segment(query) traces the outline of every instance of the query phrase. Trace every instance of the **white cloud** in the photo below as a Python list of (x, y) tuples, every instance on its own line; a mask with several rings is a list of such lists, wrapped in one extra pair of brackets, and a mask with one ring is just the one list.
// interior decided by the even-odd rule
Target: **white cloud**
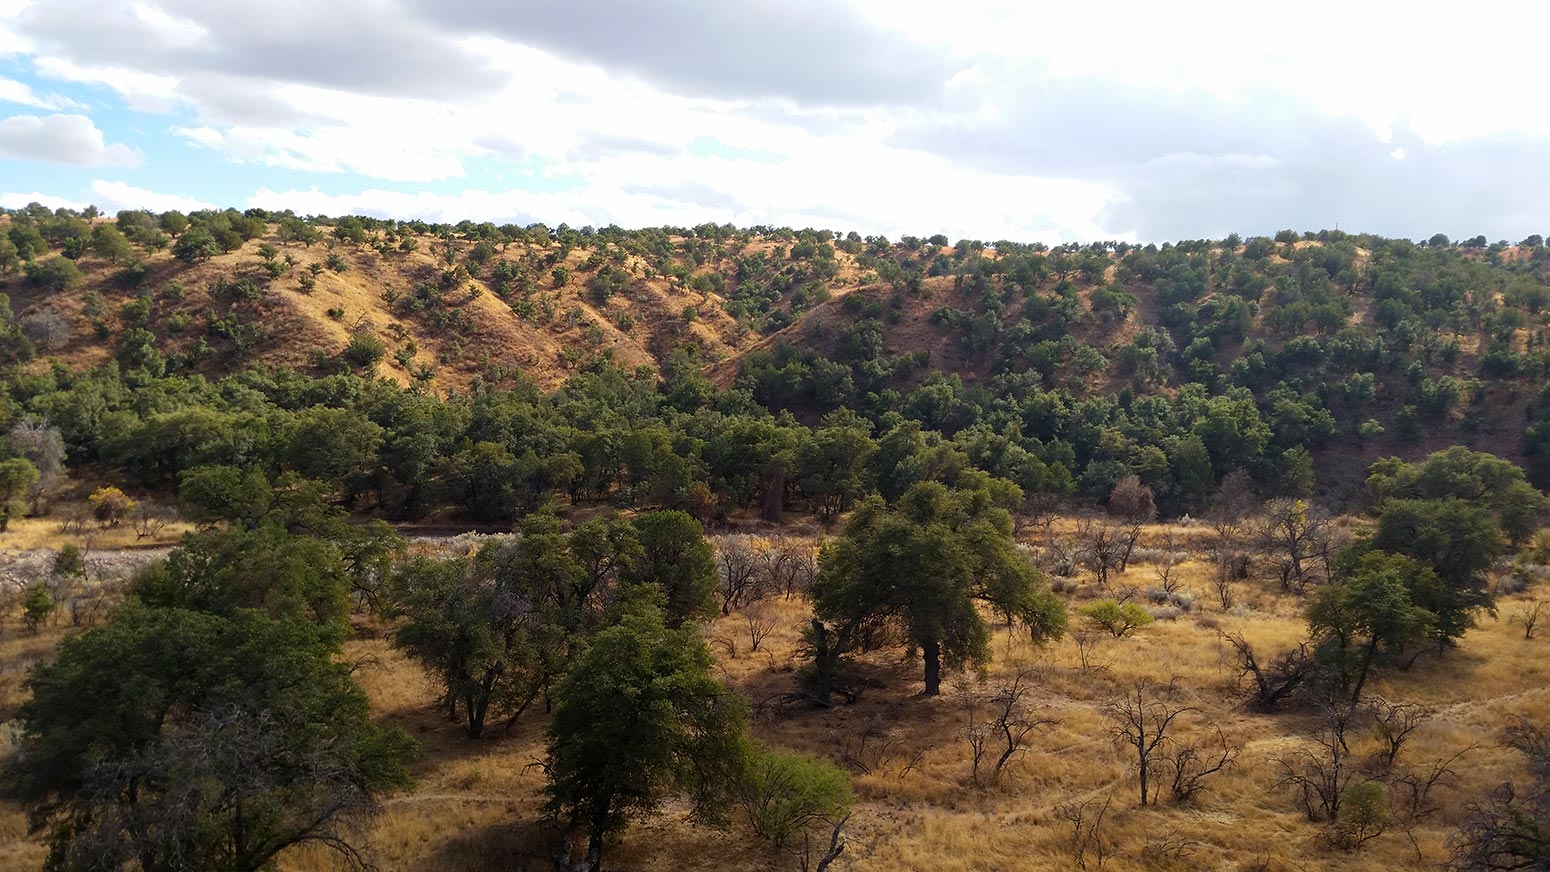
[(0, 121), (0, 159), (37, 160), (86, 167), (119, 166), (138, 166), (141, 158), (135, 150), (124, 144), (107, 144), (102, 133), (87, 116), (72, 114), (54, 114), (46, 116), (16, 115)]
[(54, 195), (37, 192), (25, 193), (8, 192), (0, 194), (0, 208), (19, 209), (34, 203), (38, 203), (50, 209), (62, 208), (79, 211), (87, 207), (86, 203)]
[(43, 109), (82, 109), (82, 104), (69, 98), (56, 94), (38, 95), (25, 83), (0, 76), (0, 102), (5, 102)]
[[(683, 0), (644, 4), (383, 0), (338, 4), (283, 0), (260, 6), (191, 0), (0, 0), (0, 55), (19, 54), (41, 76), (111, 90), (136, 111), (173, 114), (171, 133), (263, 181), (266, 168), (317, 174), (312, 181), (259, 188), (254, 204), (305, 211), (639, 225), (717, 220), (1026, 239), (1165, 238), (1368, 219), (1376, 232), (1413, 233), (1415, 224), (1478, 224), (1491, 235), (1519, 235), (1550, 223), (1533, 154), (1550, 136), (1550, 115), (1526, 110), (1528, 86), (1539, 77), (1539, 35), (1550, 28), (1550, 4), (1501, 3), (1497, 14), (1397, 15), (1387, 5), (1310, 0), (1295, 11), (1219, 0), (1113, 0), (1097, 20), (1085, 6), (966, 0), (947, 13), (933, 0), (738, 1), (713, 9)], [(61, 114), (84, 145), (68, 163), (130, 163), (135, 154)], [(42, 109), (72, 109), (19, 83), (0, 78), (0, 98)], [(458, 180), (459, 194), (387, 190), (449, 180)], [(0, 121), (0, 157), (23, 156), (6, 142)]]
[(91, 187), (96, 203), (104, 212), (111, 213), (126, 209), (145, 209), (155, 212), (163, 212), (171, 210), (186, 211), (214, 208), (214, 205), (192, 197), (161, 193), (133, 186), (122, 181), (92, 180)]

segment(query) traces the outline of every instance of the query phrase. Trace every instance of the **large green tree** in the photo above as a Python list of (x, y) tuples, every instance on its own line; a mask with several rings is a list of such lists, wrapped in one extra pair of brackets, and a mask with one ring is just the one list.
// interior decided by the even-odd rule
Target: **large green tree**
[(664, 613), (669, 624), (675, 626), (686, 621), (708, 616), (715, 610), (714, 597), (717, 575), (714, 553), (699, 522), (685, 512), (670, 510), (644, 514), (633, 520), (639, 543), (638, 557), (622, 568), (621, 579), (626, 583), (658, 587), (665, 598)]
[(1440, 645), (1450, 645), (1473, 625), (1478, 611), (1493, 608), (1494, 599), (1486, 588), (1486, 572), (1506, 550), (1499, 526), (1490, 512), (1455, 497), (1443, 499), (1394, 499), (1383, 502), (1376, 529), (1368, 543), (1371, 548), (1413, 558), (1434, 572), (1437, 584), (1417, 587), (1411, 592), (1414, 601), (1434, 615), (1433, 635)]
[(628, 596), (617, 624), (600, 631), (553, 692), (554, 710), (547, 737), (548, 809), (564, 826), (563, 863), (572, 864), (576, 840), (586, 835), (586, 847), (579, 868), (593, 872), (601, 868), (604, 839), (623, 828), (631, 819), (651, 813), (670, 792), (687, 794), (701, 814), (715, 817), (739, 778), (744, 751), (744, 705), (713, 677), (711, 656), (697, 627), (668, 628), (660, 611), (639, 591)]
[(1391, 457), (1374, 463), (1369, 472), (1368, 485), (1376, 499), (1430, 499), (1457, 498), (1491, 511), (1511, 544), (1520, 544), (1538, 528), (1538, 520), (1546, 505), (1546, 498), (1526, 480), (1523, 468), (1490, 454), (1471, 450), (1462, 446), (1453, 446), (1430, 455), (1422, 462), (1413, 464)]
[(1428, 593), (1438, 586), (1437, 576), (1429, 567), (1402, 555), (1373, 551), (1363, 554), (1347, 580), (1320, 587), (1309, 602), (1307, 620), (1315, 638), (1323, 640), (1334, 663), (1351, 685), (1351, 705), (1358, 704), (1375, 659), (1380, 652), (1395, 653), (1422, 639), (1434, 629), (1435, 615), (1414, 602), (1413, 592)]
[(62, 641), (56, 661), (36, 668), (29, 680), (33, 696), (20, 710), (21, 750), (4, 773), (7, 792), (30, 807), (35, 825), (50, 834), (49, 869), (216, 870), (220, 872), (258, 872), (289, 847), (310, 844), (335, 849), (351, 859), (359, 856), (347, 839), (345, 825), (371, 810), (380, 793), (409, 786), (406, 765), (415, 743), (399, 729), (379, 727), (369, 717), (366, 698), (311, 627), (298, 620), (275, 620), (245, 609), (228, 616), (181, 609), (131, 606), (119, 612), (110, 624)]
[(954, 491), (935, 481), (914, 484), (892, 510), (877, 496), (859, 505), (841, 535), (824, 547), (813, 594), (817, 619), (818, 697), (827, 700), (835, 659), (849, 649), (873, 647), (895, 639), (906, 640), (923, 651), (926, 694), (939, 693), (942, 664), (981, 663), (989, 658), (989, 630), (979, 608), (983, 604), (1010, 623), (1021, 622), (1038, 642), (1062, 635), (1066, 616), (1059, 601), (1042, 588), (1039, 574), (1012, 542), (1010, 516), (984, 490)]

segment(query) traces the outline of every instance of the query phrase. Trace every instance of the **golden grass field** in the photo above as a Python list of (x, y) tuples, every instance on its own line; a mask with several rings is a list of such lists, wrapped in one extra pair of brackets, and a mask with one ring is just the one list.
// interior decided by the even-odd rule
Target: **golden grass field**
[[(1242, 710), (1234, 662), (1218, 638), (1221, 631), (1241, 633), (1265, 653), (1303, 638), (1300, 603), (1265, 580), (1240, 583), (1238, 615), (1224, 614), (1209, 601), (1203, 563), (1185, 563), (1186, 587), (1198, 594), (1194, 609), (1175, 620), (1158, 620), (1127, 639), (1105, 639), (1085, 670), (1072, 638), (1041, 648), (998, 631), (993, 661), (982, 674), (952, 674), (939, 698), (920, 698), (919, 664), (897, 649), (864, 657), (861, 671), (876, 683), (854, 704), (823, 710), (759, 705), (794, 688), (806, 603), (773, 598), (751, 607), (779, 622), (758, 652), (751, 651), (740, 613), (717, 619), (706, 628), (724, 678), (754, 703), (753, 729), (762, 739), (849, 765), (858, 797), (845, 854), (835, 868), (947, 872), (1078, 869), (1065, 804), (1088, 802), (1090, 811), (1112, 798), (1098, 836), (1108, 851), (1102, 862), (1089, 850), (1085, 868), (1116, 870), (1383, 870), (1433, 868), (1446, 857), (1447, 838), (1467, 803), (1521, 772), (1520, 760), (1499, 741), (1511, 717), (1550, 720), (1550, 663), (1510, 618), (1535, 592), (1507, 598), (1446, 657), (1423, 656), (1409, 672), (1386, 671), (1370, 684), (1369, 695), (1432, 707), (1434, 714), (1407, 746), (1399, 764), (1419, 767), (1468, 749), (1455, 765), (1458, 775), (1436, 794), (1441, 808), (1406, 835), (1395, 827), (1354, 852), (1333, 847), (1278, 784), (1277, 758), (1305, 743), (1318, 721), (1312, 713), (1252, 714)], [(533, 711), (506, 737), (497, 726), (485, 740), (472, 741), (431, 707), (437, 690), (422, 671), (387, 644), (384, 627), (365, 623), (344, 654), (371, 663), (356, 672), (381, 719), (407, 728), (422, 743), (414, 792), (389, 798), (361, 837), (381, 870), (548, 869), (539, 817), (543, 713)], [(1216, 726), (1243, 749), (1236, 761), (1191, 805), (1138, 807), (1134, 771), (1113, 742), (1100, 708), (1111, 696), (1145, 678), (1180, 681), (1197, 712), (1180, 720), (1180, 737)], [(658, 816), (631, 826), (607, 851), (607, 868), (634, 870), (748, 870), (801, 868), (795, 856), (766, 854), (745, 827), (719, 831), (690, 824), (684, 807), (670, 803)], [(1030, 749), (995, 786), (982, 789), (971, 783), (965, 699), (989, 696), (998, 684), (1021, 671), (1035, 683), (1034, 705), (1055, 724), (1032, 735)], [(56, 627), (29, 635), (11, 615), (0, 633), (0, 721), (9, 716), (23, 697), (22, 674), (67, 631)], [(22, 812), (0, 805), (0, 870), (40, 870), (45, 849), (27, 838)], [(285, 855), (279, 868), (293, 872), (337, 869), (324, 854)], [(1139, 563), (1118, 581), (1142, 588), (1155, 584), (1151, 567)], [(1351, 751), (1362, 757), (1368, 733), (1359, 730)]]

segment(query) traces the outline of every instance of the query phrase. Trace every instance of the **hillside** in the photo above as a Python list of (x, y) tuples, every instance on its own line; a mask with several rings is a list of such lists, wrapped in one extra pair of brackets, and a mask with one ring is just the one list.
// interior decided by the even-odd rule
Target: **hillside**
[[(32, 259), (10, 257), (5, 286), (35, 374), (56, 360), (77, 371), (117, 357), (126, 368), (149, 354), (170, 372), (218, 377), (266, 364), (316, 373), (367, 372), (440, 392), (522, 374), (547, 391), (598, 363), (661, 371), (680, 350), (718, 386), (747, 388), (761, 405), (812, 422), (837, 407), (857, 408), (877, 422), (894, 409), (949, 437), (977, 422), (1016, 423), (1027, 448), (1046, 462), (1071, 447), (1073, 481), (1102, 463), (1121, 463), (1146, 477), (1140, 452), (1198, 427), (1202, 401), (1246, 390), (1262, 422), (1237, 422), (1216, 441), (1248, 440), (1247, 454), (1203, 436), (1217, 465), (1262, 457), (1261, 482), (1303, 476), (1308, 461), (1280, 456), (1294, 448), (1312, 452), (1319, 493), (1341, 502), (1357, 493), (1366, 466), (1383, 455), (1417, 457), (1451, 444), (1466, 444), (1533, 466), (1523, 423), (1536, 417), (1532, 380), (1550, 369), (1545, 327), (1550, 317), (1550, 253), (1533, 237), (1523, 245), (1402, 241), (1332, 232), (1135, 247), (1121, 242), (1061, 247), (906, 237), (898, 241), (821, 231), (708, 226), (633, 231), (330, 219), (303, 221), (287, 214), (200, 213), (191, 229), (141, 212), (90, 220), (34, 208), (0, 218), (9, 238)], [(1096, 472), (1090, 492), (1101, 498), (1114, 474)], [(76, 268), (61, 278), (43, 265), (61, 261), (56, 249)]]

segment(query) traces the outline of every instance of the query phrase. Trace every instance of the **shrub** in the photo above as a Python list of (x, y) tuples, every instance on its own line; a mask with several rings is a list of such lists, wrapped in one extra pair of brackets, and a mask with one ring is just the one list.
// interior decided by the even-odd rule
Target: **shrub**
[(54, 610), (55, 604), (46, 587), (40, 582), (29, 587), (24, 603), (24, 621), (29, 630), (36, 631)]
[(109, 486), (98, 489), (90, 495), (89, 501), (92, 506), (94, 517), (105, 526), (116, 526), (135, 509), (136, 502), (116, 487)]
[(346, 359), (357, 366), (365, 368), (373, 367), (385, 358), (387, 350), (385, 342), (367, 327), (357, 330), (352, 334), (344, 352)]
[(1138, 628), (1153, 622), (1153, 616), (1137, 603), (1120, 603), (1112, 599), (1102, 599), (1080, 609), (1079, 613), (1117, 638), (1121, 638), (1131, 634)]
[(781, 749), (760, 746), (751, 749), (738, 788), (738, 797), (754, 832), (774, 848), (782, 848), (815, 824), (831, 822), (844, 816), (853, 802), (851, 788), (844, 772), (830, 764)]

